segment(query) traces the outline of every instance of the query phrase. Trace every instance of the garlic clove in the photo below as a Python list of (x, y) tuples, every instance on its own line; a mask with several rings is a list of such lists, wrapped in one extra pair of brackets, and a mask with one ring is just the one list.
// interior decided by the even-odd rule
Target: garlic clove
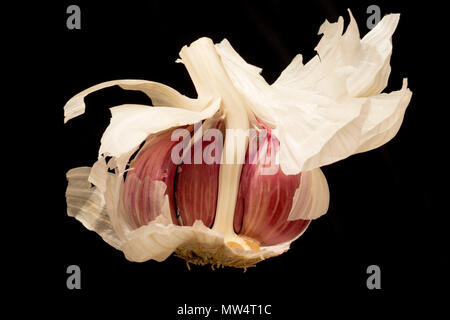
[[(272, 246), (293, 239), (303, 232), (309, 224), (309, 220), (298, 219), (294, 221), (287, 220), (294, 205), (293, 200), (302, 201), (304, 199), (294, 198), (295, 194), (301, 183), (301, 174), (293, 175), (285, 175), (279, 168), (279, 164), (272, 162), (279, 149), (279, 140), (269, 131), (266, 136), (260, 144), (257, 151), (253, 156), (247, 153), (248, 161), (243, 165), (234, 219), (234, 229), (237, 234), (257, 241), (260, 246)], [(251, 138), (251, 143), (255, 144), (258, 137), (255, 133)], [(264, 169), (269, 169), (270, 165), (274, 170), (269, 174), (265, 174)]]
[[(140, 150), (135, 159), (131, 162), (130, 169), (127, 173), (124, 184), (123, 203), (127, 215), (131, 217), (136, 226), (145, 225), (152, 221), (158, 216), (162, 214), (162, 209), (164, 202), (164, 196), (168, 195), (172, 220), (173, 224), (178, 224), (177, 219), (174, 202), (174, 181), (176, 168), (176, 164), (172, 161), (171, 156), (172, 148), (180, 141), (172, 141), (171, 136), (172, 130), (168, 130), (151, 136), (142, 150)], [(157, 182), (161, 182), (165, 184), (165, 188), (161, 189)]]
[(175, 198), (178, 211), (183, 226), (192, 226), (196, 220), (201, 220), (206, 227), (211, 227), (214, 220), (217, 201), (218, 180), (219, 172), (219, 164), (203, 164), (184, 164), (179, 167), (177, 171)]
[[(177, 169), (175, 188), (175, 197), (177, 209), (183, 226), (192, 226), (196, 220), (202, 221), (205, 226), (211, 227), (214, 221), (218, 195), (218, 187), (222, 140), (218, 141), (218, 136), (206, 141), (205, 136), (195, 142), (183, 159), (183, 163)], [(217, 131), (223, 121), (216, 121), (216, 129)], [(206, 134), (211, 132), (209, 128)]]

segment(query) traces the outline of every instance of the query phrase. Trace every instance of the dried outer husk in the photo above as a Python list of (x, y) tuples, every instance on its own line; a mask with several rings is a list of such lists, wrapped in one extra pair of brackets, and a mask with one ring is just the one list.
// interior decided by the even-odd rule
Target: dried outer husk
[(279, 130), (281, 170), (286, 174), (296, 174), (336, 162), (353, 154), (370, 150), (379, 147), (393, 138), (399, 129), (406, 109), (412, 96), (405, 79), (400, 90), (389, 93), (380, 93), (386, 86), (390, 72), (389, 63), (392, 49), (391, 38), (399, 20), (399, 14), (387, 15), (361, 40), (356, 23), (350, 12), (350, 24), (343, 35), (343, 17), (335, 23), (324, 22), (319, 31), (323, 36), (316, 49), (318, 54), (303, 66), (301, 55), (297, 55), (274, 83), (270, 86), (260, 74), (261, 69), (246, 63), (232, 47), (226, 39), (215, 45), (225, 68), (234, 85), (247, 100), (246, 106), (261, 120)]
[(88, 179), (91, 171), (91, 167), (78, 167), (68, 171), (66, 175), (68, 182), (68, 186), (66, 190), (67, 212), (68, 215), (75, 218), (79, 221), (89, 230), (94, 231), (101, 236), (103, 240), (115, 248), (120, 250), (121, 241), (114, 230), (107, 212), (103, 193), (98, 187), (91, 184)]

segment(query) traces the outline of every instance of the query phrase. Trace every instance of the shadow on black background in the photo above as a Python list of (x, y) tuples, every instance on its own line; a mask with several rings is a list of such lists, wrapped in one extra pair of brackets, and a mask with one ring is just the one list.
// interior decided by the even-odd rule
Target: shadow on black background
[[(439, 59), (445, 59), (439, 33), (442, 22), (436, 16), (440, 9), (411, 3), (322, 1), (307, 4), (300, 1), (188, 2), (155, 1), (93, 4), (86, 1), (63, 1), (57, 4), (40, 7), (28, 14), (38, 20), (28, 32), (29, 40), (16, 40), (27, 48), (24, 54), (28, 78), (36, 81), (27, 97), (35, 102), (27, 105), (34, 125), (27, 148), (46, 171), (33, 174), (33, 181), (46, 180), (45, 190), (40, 184), (28, 225), (33, 241), (25, 251), (26, 265), (36, 272), (37, 285), (17, 284), (19, 295), (36, 291), (35, 297), (45, 298), (38, 308), (50, 312), (54, 303), (73, 313), (82, 314), (92, 307), (98, 312), (105, 307), (111, 312), (129, 310), (133, 312), (146, 311), (149, 319), (195, 319), (176, 316), (176, 308), (185, 304), (219, 306), (223, 304), (273, 304), (271, 319), (299, 318), (304, 309), (347, 313), (361, 305), (368, 306), (360, 315), (364, 316), (367, 310), (386, 312), (385, 303), (396, 305), (402, 298), (447, 297), (449, 258), (447, 249), (448, 235), (444, 206), (445, 199), (435, 196), (440, 187), (435, 183), (441, 178), (437, 164), (439, 128), (435, 123), (437, 110), (447, 107), (448, 101), (438, 95), (441, 89), (438, 78), (444, 71)], [(175, 63), (180, 49), (201, 36), (211, 37), (216, 43), (226, 37), (245, 60), (263, 68), (263, 76), (272, 83), (297, 53), (303, 53), (305, 63), (315, 55), (314, 48), (320, 38), (316, 33), (324, 19), (335, 21), (340, 14), (348, 24), (347, 8), (351, 9), (363, 36), (366, 32), (366, 9), (369, 4), (378, 4), (383, 14), (398, 12), (402, 15), (393, 39), (392, 72), (386, 92), (400, 89), (402, 77), (408, 77), (413, 96), (400, 131), (394, 139), (380, 148), (322, 168), (330, 186), (331, 200), (329, 212), (313, 223), (304, 235), (282, 256), (265, 261), (246, 271), (225, 268), (213, 271), (208, 267), (194, 267), (189, 272), (183, 260), (171, 256), (166, 262), (132, 263), (75, 220), (66, 216), (65, 199), (65, 172), (73, 167), (91, 165), (96, 159), (101, 136), (109, 121), (109, 107), (125, 103), (148, 103), (148, 99), (141, 94), (113, 88), (88, 96), (86, 114), (63, 125), (63, 106), (71, 96), (92, 85), (112, 79), (146, 79), (164, 83), (191, 97), (195, 96), (194, 88), (183, 65)], [(82, 290), (72, 291), (66, 289), (66, 267), (72, 264), (80, 265), (82, 273)], [(381, 290), (368, 290), (366, 268), (373, 263), (381, 267)], [(81, 30), (68, 30), (66, 9), (72, 3), (81, 7)], [(33, 135), (44, 135), (44, 140), (33, 139)], [(321, 308), (312, 308), (314, 302), (320, 303)], [(333, 310), (334, 301), (340, 306)]]

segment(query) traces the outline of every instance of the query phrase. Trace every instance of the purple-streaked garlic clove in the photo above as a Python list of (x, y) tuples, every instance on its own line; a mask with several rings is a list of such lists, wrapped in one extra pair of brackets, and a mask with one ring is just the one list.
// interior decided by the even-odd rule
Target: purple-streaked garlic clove
[[(257, 241), (259, 245), (266, 246), (278, 244), (293, 239), (302, 233), (309, 224), (309, 220), (303, 220), (287, 221), (294, 203), (294, 195), (301, 182), (301, 173), (296, 175), (285, 175), (275, 161), (279, 148), (279, 140), (269, 131), (260, 143), (256, 151), (251, 154), (247, 151), (247, 160), (243, 167), (240, 181), (239, 190), (234, 219), (234, 229), (238, 235), (251, 238)], [(258, 135), (252, 135), (250, 145), (256, 145)], [(295, 201), (303, 201), (296, 197)]]
[[(125, 211), (132, 219), (137, 226), (145, 225), (152, 221), (162, 213), (165, 195), (168, 195), (172, 220), (173, 224), (178, 224), (174, 199), (174, 179), (177, 166), (171, 159), (171, 152), (173, 147), (180, 142), (171, 140), (171, 129), (152, 136), (149, 139), (131, 163), (125, 179), (123, 201)], [(163, 182), (167, 188), (161, 188), (161, 183), (157, 182)]]
[[(177, 170), (175, 189), (175, 199), (178, 212), (183, 226), (192, 226), (196, 220), (201, 220), (205, 226), (211, 227), (214, 221), (217, 203), (219, 174), (221, 154), (221, 148), (213, 148), (218, 141), (211, 139), (210, 141), (202, 139), (194, 143), (194, 145), (185, 156), (182, 163)], [(220, 128), (221, 121), (219, 121), (215, 127)], [(207, 152), (211, 149), (210, 153)]]

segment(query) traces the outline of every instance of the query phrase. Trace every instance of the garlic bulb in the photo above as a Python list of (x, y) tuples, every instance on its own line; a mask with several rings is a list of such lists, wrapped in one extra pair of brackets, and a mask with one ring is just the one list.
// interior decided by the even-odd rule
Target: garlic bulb
[(111, 108), (111, 121), (102, 138), (97, 162), (91, 167), (74, 168), (67, 173), (68, 185), (66, 193), (68, 213), (99, 234), (111, 245), (124, 252), (127, 259), (139, 262), (150, 260), (163, 261), (173, 253), (192, 263), (232, 266), (245, 268), (267, 258), (279, 255), (288, 250), (291, 243), (303, 233), (313, 220), (326, 213), (329, 202), (328, 185), (320, 167), (345, 158), (353, 154), (377, 148), (394, 137), (399, 129), (412, 94), (405, 79), (400, 90), (382, 94), (390, 75), (391, 38), (399, 20), (399, 14), (387, 15), (361, 40), (355, 20), (350, 13), (350, 23), (345, 32), (342, 17), (335, 23), (324, 22), (319, 31), (323, 36), (316, 48), (318, 54), (304, 66), (299, 54), (271, 86), (260, 75), (261, 69), (247, 63), (236, 53), (227, 40), (215, 45), (209, 38), (201, 38), (181, 50), (179, 62), (185, 65), (198, 93), (198, 99), (191, 99), (160, 83), (141, 80), (116, 80), (93, 86), (70, 99), (65, 106), (65, 122), (84, 113), (84, 99), (88, 94), (106, 87), (117, 85), (125, 89), (142, 91), (151, 98), (154, 106), (136, 105), (123, 105)]

